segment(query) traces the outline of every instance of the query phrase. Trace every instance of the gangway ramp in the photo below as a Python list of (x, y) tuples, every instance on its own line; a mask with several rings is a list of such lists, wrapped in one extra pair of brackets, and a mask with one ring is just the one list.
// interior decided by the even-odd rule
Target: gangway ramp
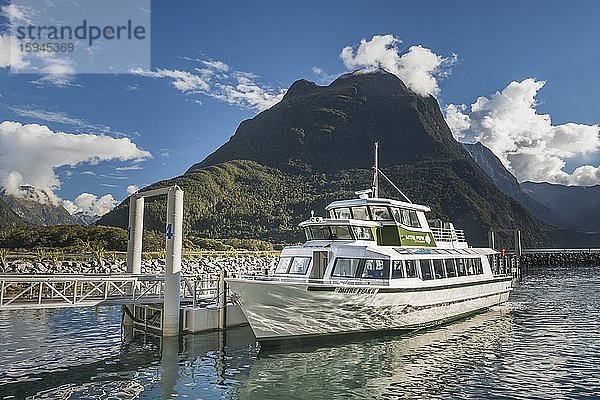
[[(150, 304), (163, 303), (165, 296), (165, 277), (160, 275), (137, 275), (127, 274), (109, 275), (87, 274), (75, 275), (71, 274), (33, 275), (0, 275), (0, 310), (78, 307), (105, 305)], [(188, 301), (194, 303), (203, 298), (213, 297), (216, 290), (217, 277), (204, 276), (181, 277), (180, 290), (181, 301)]]

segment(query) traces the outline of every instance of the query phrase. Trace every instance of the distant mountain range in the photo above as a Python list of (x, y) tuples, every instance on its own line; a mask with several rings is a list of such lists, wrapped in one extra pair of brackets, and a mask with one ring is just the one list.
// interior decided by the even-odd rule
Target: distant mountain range
[(66, 224), (73, 224), (77, 223), (75, 218), (69, 214), (69, 212), (61, 206), (53, 205), (48, 201), (41, 203), (38, 201), (4, 194), (0, 197), (14, 213), (27, 225), (40, 225), (44, 226)]
[[(533, 214), (540, 219), (558, 227), (563, 232), (559, 234), (559, 241), (565, 241), (561, 237), (570, 235), (569, 231), (600, 233), (600, 185), (588, 187), (559, 185), (559, 184), (524, 182), (519, 184), (514, 176), (506, 169), (498, 158), (486, 147), (480, 143), (462, 145), (469, 151), (471, 156), (503, 192), (519, 202)], [(582, 244), (600, 246), (600, 235), (577, 236)]]
[(4, 228), (20, 226), (24, 226), (25, 224), (19, 217), (18, 215), (14, 213), (5, 201), (0, 197), (0, 228)]
[(600, 185), (587, 187), (575, 186), (567, 186), (555, 184), (545, 183), (523, 182), (521, 185), (522, 191), (528, 196), (549, 209), (561, 226), (575, 230), (587, 232), (600, 232)]
[(72, 215), (61, 205), (55, 205), (47, 195), (34, 190), (30, 187), (26, 186), (22, 187), (24, 194), (19, 197), (0, 192), (0, 209), (7, 210), (0, 214), (0, 226), (32, 225), (37, 226), (66, 225), (76, 224), (83, 225), (92, 225), (101, 217), (97, 216), (91, 216), (81, 212)]
[[(433, 211), (431, 217), (454, 221), (456, 225), (465, 229), (469, 241), (476, 245), (486, 245), (488, 228), (520, 228), (527, 245), (538, 246), (551, 243), (551, 226), (536, 219), (520, 204), (502, 192), (469, 155), (468, 151), (454, 140), (435, 98), (416, 95), (393, 74), (382, 70), (368, 73), (354, 73), (342, 75), (328, 86), (322, 86), (300, 79), (290, 87), (282, 101), (251, 119), (242, 122), (230, 140), (205, 159), (191, 167), (183, 176), (156, 183), (148, 188), (179, 184), (185, 191), (185, 228), (200, 236), (261, 238), (276, 241), (295, 241), (301, 238), (296, 224), (309, 217), (311, 209), (323, 216), (323, 207), (332, 200), (355, 197), (353, 191), (370, 187), (373, 143), (380, 142), (380, 166), (389, 177), (398, 184), (414, 202), (429, 205)], [(164, 200), (150, 200), (148, 204), (146, 225), (152, 228), (164, 229)], [(127, 206), (126, 201), (100, 220), (100, 224), (127, 226)], [(381, 195), (398, 197), (388, 186)]]

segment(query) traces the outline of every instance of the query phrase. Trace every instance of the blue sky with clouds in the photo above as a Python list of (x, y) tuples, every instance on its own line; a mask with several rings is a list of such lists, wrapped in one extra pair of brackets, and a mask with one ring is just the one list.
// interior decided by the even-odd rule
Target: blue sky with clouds
[[(287, 2), (273, 1), (234, 2), (156, 1), (151, 2), (151, 67), (133, 68), (125, 74), (79, 74), (73, 71), (55, 76), (11, 73), (0, 41), (0, 121), (5, 137), (0, 154), (0, 179), (5, 187), (13, 182), (44, 186), (69, 207), (81, 192), (123, 200), (129, 185), (141, 187), (161, 179), (176, 176), (217, 148), (231, 136), (240, 122), (277, 101), (293, 81), (304, 78), (325, 84), (348, 70), (382, 66), (414, 84), (414, 90), (430, 91), (438, 99), (457, 138), (464, 141), (480, 140), (490, 147), (520, 180), (546, 180), (568, 184), (600, 184), (600, 145), (597, 125), (600, 121), (600, 79), (597, 74), (600, 57), (597, 17), (600, 13), (599, 1), (416, 2), (412, 1), (318, 1)], [(3, 37), (8, 36), (7, 0), (0, 0), (5, 12), (0, 21)], [(112, 142), (89, 137), (89, 143), (74, 135), (108, 136), (122, 141)], [(22, 143), (29, 134), (37, 137), (36, 150)], [(55, 146), (56, 132), (64, 132), (65, 146)], [(37, 162), (45, 165), (45, 172), (34, 169)]]

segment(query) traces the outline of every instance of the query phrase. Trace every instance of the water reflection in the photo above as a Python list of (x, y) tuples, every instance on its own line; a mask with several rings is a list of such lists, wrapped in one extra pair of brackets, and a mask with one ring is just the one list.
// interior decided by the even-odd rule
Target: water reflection
[(241, 379), (241, 385), (236, 391), (236, 397), (247, 399), (275, 398), (289, 392), (293, 398), (329, 398), (333, 399), (362, 398), (393, 398), (430, 396), (437, 393), (441, 396), (446, 393), (456, 396), (463, 390), (462, 385), (478, 381), (479, 375), (489, 367), (496, 368), (502, 366), (496, 361), (501, 359), (502, 343), (511, 335), (512, 327), (511, 316), (505, 308), (479, 315), (458, 323), (407, 336), (384, 337), (327, 347), (320, 347), (297, 352), (267, 354), (258, 358), (251, 367), (247, 376)]
[(508, 305), (452, 324), (410, 335), (369, 338), (277, 352), (260, 352), (251, 331), (248, 327), (228, 330), (226, 338), (214, 333), (163, 339), (120, 331), (120, 310), (111, 308), (8, 312), (0, 312), (0, 397), (55, 399), (165, 399), (175, 397), (209, 399), (235, 398), (239, 399), (456, 398), (563, 398), (600, 397), (600, 299), (596, 294), (600, 281), (600, 268), (550, 269), (533, 275), (515, 289)]

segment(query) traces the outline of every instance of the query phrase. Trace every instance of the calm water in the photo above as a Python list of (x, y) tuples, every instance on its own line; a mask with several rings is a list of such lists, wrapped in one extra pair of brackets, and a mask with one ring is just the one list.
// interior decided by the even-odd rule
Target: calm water
[(180, 339), (161, 341), (121, 331), (119, 308), (0, 312), (0, 398), (79, 399), (163, 399), (174, 397), (196, 399), (322, 399), (377, 398), (388, 399), (425, 398), (600, 398), (600, 267), (589, 268), (557, 269), (534, 273), (515, 289), (507, 306), (446, 326), (412, 335), (376, 338), (281, 353), (261, 353), (255, 344), (250, 328), (229, 330), (223, 352), (218, 334), (189, 335)]

